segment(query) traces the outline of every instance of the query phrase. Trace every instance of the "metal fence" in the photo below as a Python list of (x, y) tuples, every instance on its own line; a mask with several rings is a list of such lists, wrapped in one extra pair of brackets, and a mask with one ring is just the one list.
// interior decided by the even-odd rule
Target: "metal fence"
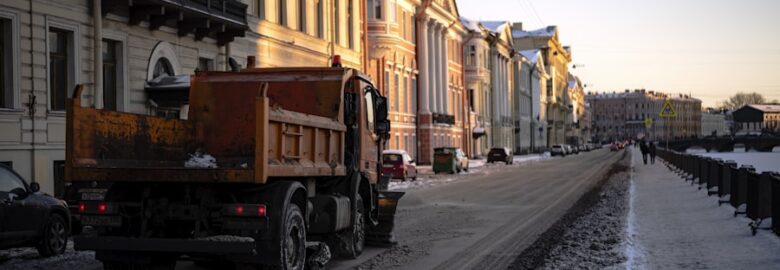
[[(735, 208), (734, 216), (743, 215), (752, 220), (749, 225), (754, 236), (758, 229), (770, 229), (780, 236), (780, 175), (776, 172), (768, 172), (758, 173), (751, 165), (743, 165), (738, 167), (734, 161), (730, 161), (659, 149), (658, 153), (659, 157), (666, 161), (668, 167), (684, 179), (700, 189), (706, 188), (708, 196), (717, 195), (719, 198), (718, 205), (727, 203)], [(761, 223), (769, 219), (773, 222), (770, 228), (762, 228)]]

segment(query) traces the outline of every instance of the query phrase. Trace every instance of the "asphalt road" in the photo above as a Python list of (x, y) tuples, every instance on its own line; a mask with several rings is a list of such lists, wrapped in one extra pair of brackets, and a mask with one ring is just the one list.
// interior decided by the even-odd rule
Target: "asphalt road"
[(331, 269), (501, 269), (506, 267), (543, 232), (567, 211), (579, 197), (590, 189), (624, 153), (604, 149), (563, 158), (557, 158), (523, 165), (488, 167), (468, 176), (464, 180), (418, 190), (410, 190), (400, 202), (397, 217), (396, 236), (400, 245), (390, 248), (368, 248), (362, 256), (355, 260), (335, 259), (327, 266)]
[[(362, 256), (354, 260), (333, 259), (327, 267), (332, 269), (504, 269), (543, 232), (564, 214), (580, 196), (589, 190), (624, 153), (603, 149), (568, 157), (511, 165), (495, 165), (474, 169), (469, 174), (454, 176), (454, 181), (443, 184), (408, 191), (399, 204), (395, 230), (399, 245), (389, 248), (368, 247)], [(1, 257), (11, 254), (16, 258), (11, 261), (0, 262), (0, 269), (102, 269), (100, 263), (94, 260), (91, 253), (68, 251), (67, 255), (44, 259), (40, 259), (34, 249), (19, 249), (0, 252)], [(178, 262), (176, 269), (195, 270), (202, 269), (189, 262)]]

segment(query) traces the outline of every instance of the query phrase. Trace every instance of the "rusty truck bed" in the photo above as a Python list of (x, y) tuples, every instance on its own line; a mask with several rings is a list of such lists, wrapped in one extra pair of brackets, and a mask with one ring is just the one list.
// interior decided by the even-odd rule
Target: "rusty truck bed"
[[(144, 181), (175, 182), (264, 183), (269, 179), (280, 177), (342, 176), (346, 173), (343, 152), (346, 127), (343, 122), (343, 97), (344, 87), (352, 77), (351, 70), (328, 68), (281, 68), (277, 69), (251, 69), (240, 72), (200, 72), (191, 79), (188, 120), (183, 120), (81, 107), (81, 86), (68, 102), (65, 181)], [(197, 151), (215, 156), (217, 168), (187, 168), (183, 164)]]

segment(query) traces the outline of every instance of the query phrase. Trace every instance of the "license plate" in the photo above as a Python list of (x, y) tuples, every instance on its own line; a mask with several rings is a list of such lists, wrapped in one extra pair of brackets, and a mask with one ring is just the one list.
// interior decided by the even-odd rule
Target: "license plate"
[(107, 189), (80, 189), (79, 192), (81, 195), (81, 200), (96, 201), (100, 201), (105, 200), (105, 195), (107, 191)]
[(117, 227), (121, 226), (121, 216), (89, 216), (81, 215), (80, 220), (83, 225), (96, 226), (106, 226)]

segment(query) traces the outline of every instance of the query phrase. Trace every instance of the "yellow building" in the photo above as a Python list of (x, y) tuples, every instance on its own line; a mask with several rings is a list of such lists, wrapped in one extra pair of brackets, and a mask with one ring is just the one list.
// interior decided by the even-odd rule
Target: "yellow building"
[(389, 100), (390, 119), (392, 123), (389, 145), (389, 149), (403, 149), (413, 157), (417, 158), (417, 113), (418, 87), (417, 83), (419, 71), (417, 67), (416, 52), (417, 31), (416, 26), (416, 12), (422, 2), (418, 0), (367, 0), (368, 32), (368, 62), (367, 73), (372, 77), (378, 88)]

